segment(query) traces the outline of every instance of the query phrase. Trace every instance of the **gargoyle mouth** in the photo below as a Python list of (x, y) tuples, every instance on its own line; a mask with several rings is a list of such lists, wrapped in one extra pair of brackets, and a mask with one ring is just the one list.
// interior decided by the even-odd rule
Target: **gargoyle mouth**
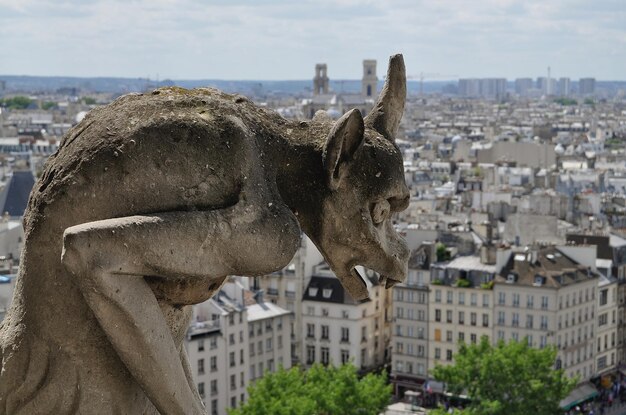
[[(369, 295), (365, 278), (358, 270), (355, 266), (350, 269), (353, 278), (350, 285), (345, 287), (354, 299), (354, 300), (361, 303), (369, 300)], [(390, 288), (397, 284), (403, 282), (382, 274), (381, 274), (379, 276), (379, 283), (385, 286), (386, 289)]]

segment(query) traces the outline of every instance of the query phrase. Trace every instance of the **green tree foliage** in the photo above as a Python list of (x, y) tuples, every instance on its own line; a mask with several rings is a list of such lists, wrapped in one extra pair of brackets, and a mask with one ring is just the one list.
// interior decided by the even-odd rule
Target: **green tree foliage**
[(369, 374), (359, 379), (355, 365), (348, 364), (337, 367), (316, 364), (306, 372), (295, 366), (288, 370), (281, 368), (276, 373), (266, 373), (264, 377), (248, 388), (249, 400), (240, 407), (229, 411), (229, 415), (258, 415), (273, 414), (277, 415), (308, 414), (330, 415), (335, 414), (379, 414), (390, 401), (392, 388), (388, 383), (385, 374)]
[(84, 105), (92, 105), (96, 104), (96, 99), (92, 97), (90, 97), (85, 96), (80, 99), (86, 104)]
[(46, 101), (41, 104), (41, 108), (44, 110), (49, 110), (57, 106), (57, 103), (52, 101)]
[(436, 246), (436, 254), (437, 260), (438, 262), (450, 260), (450, 252), (447, 250), (446, 246), (442, 243), (437, 243)]
[(574, 106), (578, 104), (578, 101), (575, 99), (562, 97), (562, 98), (555, 99), (554, 102), (558, 103), (563, 106)]
[(0, 106), (3, 106), (13, 110), (14, 109), (26, 109), (33, 101), (27, 97), (23, 96), (16, 96), (14, 97), (0, 100)]
[(455, 413), (467, 415), (554, 415), (564, 413), (559, 407), (559, 402), (567, 396), (576, 385), (577, 380), (567, 378), (562, 369), (554, 370), (557, 351), (554, 347), (535, 349), (528, 346), (527, 341), (505, 343), (501, 341), (494, 347), (484, 335), (479, 344), (468, 345), (462, 344), (458, 353), (455, 357), (455, 364), (450, 366), (437, 366), (433, 373), (435, 379), (446, 383), (448, 391), (455, 395), (465, 394), (472, 399), (471, 403), (464, 411)]

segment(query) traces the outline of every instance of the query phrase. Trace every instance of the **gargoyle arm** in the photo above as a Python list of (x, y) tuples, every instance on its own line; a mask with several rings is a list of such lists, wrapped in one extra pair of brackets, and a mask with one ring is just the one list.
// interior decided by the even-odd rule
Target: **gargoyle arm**
[(123, 362), (159, 411), (165, 414), (199, 414), (205, 412), (189, 384), (171, 333), (152, 289), (144, 276), (154, 276), (164, 281), (181, 282), (181, 295), (189, 294), (187, 283), (194, 285), (194, 294), (201, 286), (205, 291), (203, 299), (210, 297), (228, 274), (257, 275), (272, 272), (287, 265), (299, 245), (300, 231), (294, 215), (285, 205), (277, 201), (261, 204), (243, 198), (235, 206), (220, 210), (165, 213), (103, 220), (69, 227), (64, 234), (63, 264), (74, 277), (88, 304)]

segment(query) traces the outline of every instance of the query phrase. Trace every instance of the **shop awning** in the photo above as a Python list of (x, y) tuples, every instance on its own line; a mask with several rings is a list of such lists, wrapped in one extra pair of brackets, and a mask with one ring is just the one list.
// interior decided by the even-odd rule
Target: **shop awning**
[(564, 399), (560, 403), (561, 408), (566, 411), (579, 404), (597, 396), (598, 392), (596, 388), (590, 383), (586, 382), (578, 386)]

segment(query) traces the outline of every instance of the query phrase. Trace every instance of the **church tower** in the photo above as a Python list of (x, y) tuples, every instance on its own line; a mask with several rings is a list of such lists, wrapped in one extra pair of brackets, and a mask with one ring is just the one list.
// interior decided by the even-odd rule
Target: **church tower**
[(327, 64), (316, 64), (315, 68), (316, 74), (313, 80), (313, 95), (328, 94), (329, 88), (329, 79), (327, 75)]
[(378, 79), (376, 75), (376, 60), (363, 60), (363, 67), (362, 90), (361, 94), (364, 98), (368, 99), (372, 99), (376, 98), (377, 94), (377, 87)]

